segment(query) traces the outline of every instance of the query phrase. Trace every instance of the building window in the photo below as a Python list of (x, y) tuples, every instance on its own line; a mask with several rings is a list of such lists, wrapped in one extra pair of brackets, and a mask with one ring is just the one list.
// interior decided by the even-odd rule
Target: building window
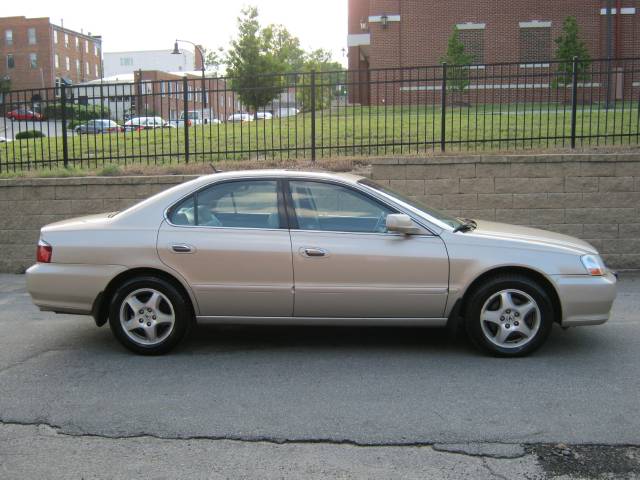
[(12, 69), (15, 68), (15, 64), (14, 55), (12, 54), (8, 54), (7, 57), (6, 61), (7, 63), (7, 67), (8, 69)]
[(66, 32), (64, 35), (64, 41), (65, 47), (69, 47), (69, 36)]
[(54, 29), (53, 31), (54, 43), (57, 44), (58, 42), (58, 31)]
[(89, 62), (86, 62), (85, 65), (85, 69), (86, 75), (90, 75), (90, 67)]
[(54, 60), (55, 64), (55, 68), (59, 68), (59, 55), (57, 54), (55, 54)]
[(10, 46), (13, 45), (13, 31), (11, 30), (6, 30), (5, 33), (5, 42), (6, 46)]
[(99, 56), (99, 52), (98, 45), (96, 44), (94, 44), (94, 52), (95, 56)]
[(76, 72), (78, 76), (81, 74), (81, 67), (80, 60), (78, 59), (76, 59)]
[(35, 53), (30, 53), (29, 56), (30, 66), (32, 69), (36, 69), (38, 67), (37, 62), (37, 54)]
[(79, 38), (76, 35), (75, 40), (75, 46), (78, 51), (80, 48)]
[(520, 61), (524, 64), (539, 64), (547, 62), (552, 58), (552, 42), (550, 22), (528, 22), (520, 24), (519, 43)]
[(69, 71), (70, 71), (70, 59), (67, 55), (66, 60), (66, 70)]
[(100, 77), (99, 70), (99, 68), (97, 64), (95, 66), (95, 75), (96, 77)]
[(120, 60), (120, 65), (123, 66), (132, 66), (133, 64), (133, 58), (131, 57), (121, 57)]
[(30, 45), (34, 45), (37, 43), (36, 30), (36, 29), (32, 27), (33, 28), (28, 28), (28, 44)]
[(465, 48), (465, 52), (471, 56), (471, 63), (478, 64), (483, 64), (485, 61), (485, 51), (484, 28), (463, 28), (459, 25), (459, 37)]
[(87, 40), (85, 40), (85, 53), (89, 53), (89, 41)]

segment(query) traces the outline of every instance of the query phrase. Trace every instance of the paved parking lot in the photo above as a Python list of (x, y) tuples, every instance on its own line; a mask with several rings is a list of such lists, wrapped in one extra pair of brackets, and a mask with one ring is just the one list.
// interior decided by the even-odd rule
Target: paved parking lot
[[(12, 121), (8, 119), (0, 118), (0, 137), (3, 137), (7, 139), (14, 139), (16, 134), (23, 131), (31, 130), (42, 131), (49, 137), (62, 136), (62, 123), (59, 121)], [(71, 129), (68, 134), (72, 134)]]
[(554, 478), (570, 471), (582, 472), (585, 478), (611, 472), (635, 479), (640, 471), (640, 421), (640, 274), (623, 274), (612, 320), (605, 326), (554, 331), (549, 343), (532, 358), (509, 360), (480, 356), (463, 340), (450, 338), (445, 331), (412, 329), (268, 328), (199, 326), (189, 341), (170, 356), (151, 358), (133, 356), (118, 345), (107, 328), (97, 329), (90, 318), (42, 313), (32, 306), (24, 288), (24, 276), (0, 275), (0, 470), (12, 474), (7, 478), (104, 476), (105, 470), (124, 477), (143, 471), (152, 476), (171, 478), (186, 472), (195, 477), (265, 474), (263, 478), (297, 478), (302, 470), (311, 477), (367, 478), (405, 472), (404, 478), (464, 478), (514, 477), (514, 472), (534, 478)]

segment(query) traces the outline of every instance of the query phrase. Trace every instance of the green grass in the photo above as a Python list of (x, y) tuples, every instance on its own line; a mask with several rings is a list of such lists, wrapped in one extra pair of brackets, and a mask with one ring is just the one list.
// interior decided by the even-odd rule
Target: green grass
[[(352, 107), (316, 112), (316, 145), (318, 158), (344, 156), (414, 154), (440, 150), (441, 113), (439, 108), (406, 105), (389, 107)], [(571, 127), (570, 104), (521, 104), (517, 105), (482, 105), (471, 107), (446, 107), (445, 135), (448, 151), (504, 150), (560, 148), (569, 146)], [(312, 122), (310, 113), (294, 117), (247, 123), (196, 126), (189, 129), (190, 162), (202, 162), (267, 158), (278, 160), (310, 157)], [(164, 165), (184, 162), (185, 138), (183, 128), (90, 136), (68, 136), (68, 147), (70, 163), (82, 169), (134, 163)], [(577, 146), (639, 144), (640, 117), (637, 105), (618, 103), (615, 109), (608, 110), (588, 105), (579, 108), (576, 117)], [(61, 166), (63, 156), (62, 137), (22, 140), (0, 145), (0, 171)]]

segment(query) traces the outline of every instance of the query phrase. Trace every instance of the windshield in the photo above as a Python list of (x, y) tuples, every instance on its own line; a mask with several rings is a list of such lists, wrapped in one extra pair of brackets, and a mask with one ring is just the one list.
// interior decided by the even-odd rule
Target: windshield
[(438, 220), (455, 229), (463, 223), (458, 219), (426, 205), (418, 200), (414, 198), (406, 196), (379, 184), (369, 179), (363, 179), (358, 182), (359, 183), (390, 196), (404, 203), (413, 208)]

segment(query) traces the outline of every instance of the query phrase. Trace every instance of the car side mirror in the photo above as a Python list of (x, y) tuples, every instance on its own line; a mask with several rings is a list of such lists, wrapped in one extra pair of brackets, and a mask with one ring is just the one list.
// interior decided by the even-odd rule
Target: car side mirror
[(415, 225), (413, 221), (408, 215), (404, 214), (391, 214), (386, 217), (386, 226), (388, 231), (395, 232), (403, 233), (408, 235), (417, 234), (421, 232), (420, 228)]

